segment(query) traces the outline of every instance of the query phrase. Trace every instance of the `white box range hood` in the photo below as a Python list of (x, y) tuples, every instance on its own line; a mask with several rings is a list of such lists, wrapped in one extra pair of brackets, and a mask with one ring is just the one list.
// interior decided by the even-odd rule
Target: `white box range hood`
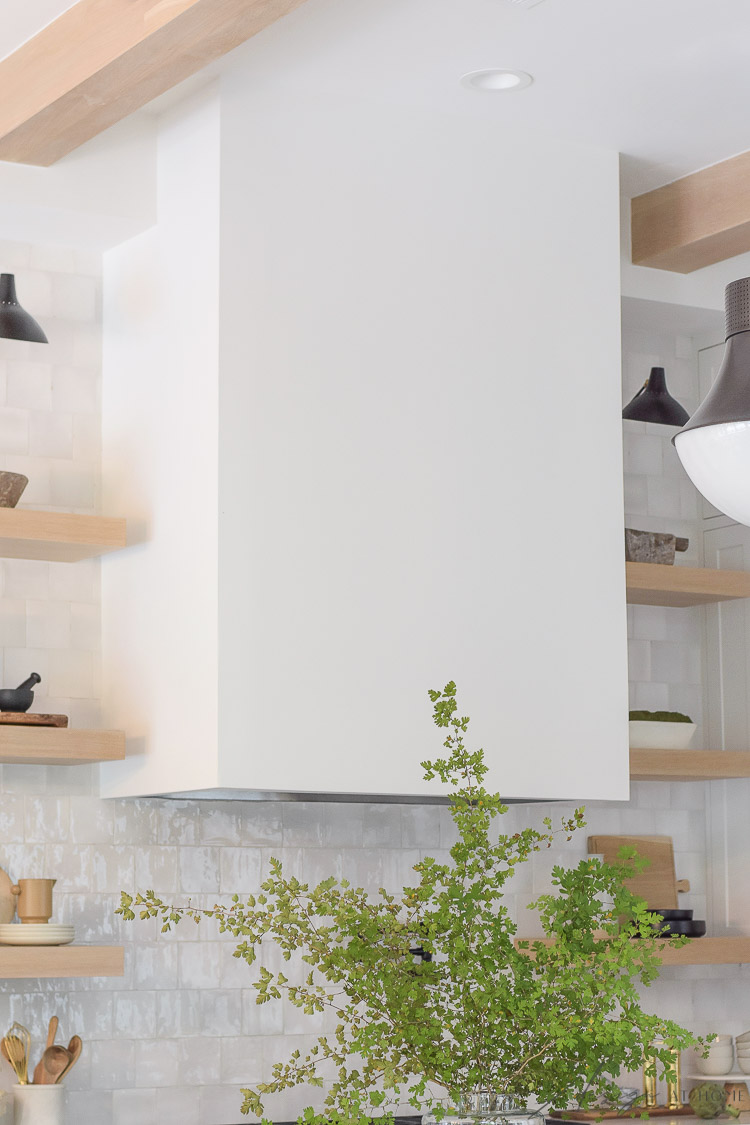
[(128, 757), (102, 768), (102, 795), (381, 800), (445, 799), (441, 785), (423, 782), (420, 762), (442, 751), (426, 691), (455, 678), (476, 745), (486, 746), (491, 784), (512, 799), (576, 798), (624, 799), (628, 794), (626, 663), (620, 433), (618, 185), (616, 154), (505, 131), (501, 139), (485, 119), (450, 119), (379, 105), (288, 105), (274, 93), (256, 90), (249, 71), (235, 73), (161, 120), (158, 150), (159, 224), (106, 255), (104, 323), (104, 510), (128, 517), (139, 543), (102, 561), (105, 722), (128, 731)]

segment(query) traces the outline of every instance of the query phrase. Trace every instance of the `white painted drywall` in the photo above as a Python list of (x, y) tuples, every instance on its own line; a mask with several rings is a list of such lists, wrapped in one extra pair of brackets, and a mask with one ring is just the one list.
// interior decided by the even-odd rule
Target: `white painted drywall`
[(99, 251), (115, 246), (153, 225), (156, 219), (156, 125), (154, 119), (145, 114), (136, 114), (113, 127), (48, 168), (0, 161), (0, 240), (44, 242), (54, 245)]
[(104, 256), (103, 510), (128, 518), (131, 548), (107, 558), (102, 568), (104, 708), (107, 724), (128, 731), (128, 761), (102, 768), (102, 794), (143, 793), (178, 787), (196, 788), (215, 783), (217, 743), (217, 571), (218, 234), (218, 100), (208, 92), (163, 120), (158, 143), (159, 225)]

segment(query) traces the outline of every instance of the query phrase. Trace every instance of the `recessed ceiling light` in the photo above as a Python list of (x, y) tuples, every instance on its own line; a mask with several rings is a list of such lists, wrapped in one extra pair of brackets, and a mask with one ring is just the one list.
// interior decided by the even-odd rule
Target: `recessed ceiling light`
[(465, 87), (481, 92), (500, 93), (514, 92), (529, 86), (533, 81), (533, 77), (526, 72), (500, 68), (470, 72), (462, 76), (461, 82)]

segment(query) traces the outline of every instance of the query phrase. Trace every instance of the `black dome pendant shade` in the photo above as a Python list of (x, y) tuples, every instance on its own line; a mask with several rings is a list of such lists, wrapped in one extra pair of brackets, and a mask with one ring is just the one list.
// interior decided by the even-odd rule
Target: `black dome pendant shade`
[(622, 414), (623, 419), (642, 421), (678, 427), (682, 427), (689, 419), (688, 413), (667, 391), (664, 367), (653, 367), (647, 380), (634, 397), (624, 408)]
[(16, 295), (14, 275), (2, 273), (0, 277), (0, 338), (12, 339), (40, 343), (48, 343), (47, 337), (35, 319), (19, 305)]

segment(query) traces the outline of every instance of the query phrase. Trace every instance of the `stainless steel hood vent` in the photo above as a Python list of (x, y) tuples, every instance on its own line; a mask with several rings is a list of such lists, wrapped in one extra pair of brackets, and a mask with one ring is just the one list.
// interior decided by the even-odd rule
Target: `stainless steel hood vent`
[[(287, 792), (247, 789), (217, 788), (200, 790), (154, 793), (149, 796), (164, 799), (187, 800), (312, 802), (384, 804), (449, 805), (451, 799), (447, 796), (415, 795), (390, 795), (324, 792)], [(547, 798), (502, 798), (506, 804), (548, 803), (557, 799), (553, 797)]]

